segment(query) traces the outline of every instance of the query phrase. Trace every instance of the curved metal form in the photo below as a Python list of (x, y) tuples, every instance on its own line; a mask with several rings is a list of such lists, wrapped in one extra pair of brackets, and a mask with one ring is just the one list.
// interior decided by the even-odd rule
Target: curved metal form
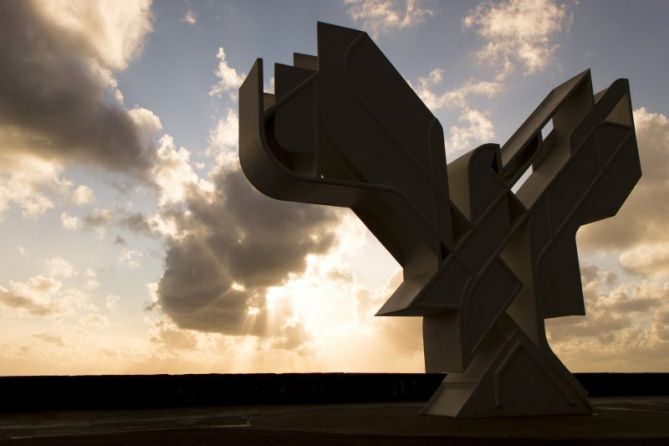
[[(262, 60), (257, 60), (240, 89), (240, 161), (246, 176), (258, 190), (276, 199), (350, 207), (402, 266), (405, 280), (376, 314), (384, 316), (422, 316), (426, 371), (449, 373), (423, 412), (430, 414), (454, 416), (496, 416), (591, 412), (586, 393), (551, 350), (545, 337), (544, 318), (585, 314), (575, 238), (579, 226), (615, 215), (641, 175), (627, 80), (617, 80), (608, 89), (593, 96), (589, 70), (555, 88), (504, 145), (484, 144), (447, 165), (441, 125), (365, 32), (318, 23), (318, 57), (295, 53), (293, 66), (275, 64), (275, 95), (263, 93)], [(515, 194), (511, 188), (531, 168), (531, 174)], [(544, 137), (541, 130), (551, 121), (553, 130)]]

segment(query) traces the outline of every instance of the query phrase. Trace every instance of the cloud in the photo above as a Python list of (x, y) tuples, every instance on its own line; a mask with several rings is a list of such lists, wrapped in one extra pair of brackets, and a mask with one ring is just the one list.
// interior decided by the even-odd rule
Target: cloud
[(71, 215), (66, 212), (61, 212), (60, 220), (63, 227), (68, 230), (76, 231), (84, 229), (89, 230), (97, 230), (99, 235), (103, 235), (106, 228), (113, 221), (113, 214), (109, 209), (103, 208), (97, 208), (82, 217)]
[[(101, 329), (111, 325), (110, 321), (99, 312), (99, 308), (92, 301), (85, 289), (91, 289), (91, 280), (96, 281), (96, 273), (90, 269), (79, 272), (63, 257), (51, 257), (42, 262), (42, 272), (36, 274), (24, 281), (10, 281), (5, 285), (0, 285), (0, 315), (7, 320), (22, 318), (33, 318), (44, 329), (49, 323), (55, 330), (34, 334), (34, 338), (41, 341), (42, 345), (61, 346), (77, 345), (85, 333), (89, 333), (88, 329)], [(30, 330), (34, 323), (29, 323), (20, 326), (15, 334), (26, 333), (25, 326)], [(36, 367), (43, 366), (43, 359), (33, 365), (32, 374)], [(97, 351), (97, 347), (87, 346), (89, 356), (93, 350)], [(113, 306), (115, 302), (108, 300)]]
[(570, 368), (581, 370), (599, 370), (603, 371), (630, 370), (650, 371), (665, 369), (669, 362), (663, 359), (669, 357), (669, 345), (665, 323), (669, 309), (667, 302), (669, 295), (669, 282), (645, 280), (636, 282), (619, 282), (609, 271), (593, 265), (584, 265), (582, 269), (582, 275), (587, 316), (583, 317), (566, 317), (547, 320), (547, 333), (551, 345)]
[(140, 266), (139, 260), (144, 254), (140, 251), (134, 250), (127, 247), (124, 247), (121, 252), (118, 258), (119, 263), (128, 267), (135, 268)]
[(94, 193), (88, 186), (80, 185), (75, 187), (73, 183), (62, 175), (63, 168), (59, 163), (51, 162), (29, 154), (0, 153), (0, 219), (4, 212), (14, 205), (18, 207), (25, 218), (36, 218), (56, 206), (54, 202), (55, 198), (77, 205), (81, 205), (93, 201)]
[(70, 215), (66, 212), (62, 212), (60, 217), (61, 223), (64, 228), (68, 230), (75, 231), (81, 229), (82, 226), (81, 221), (77, 216)]
[(59, 347), (65, 347), (65, 343), (62, 337), (58, 335), (46, 333), (38, 333), (32, 336), (36, 337), (35, 338), (45, 343), (53, 345)]
[(47, 259), (44, 263), (44, 267), (47, 277), (54, 278), (70, 278), (75, 274), (74, 268), (67, 260), (62, 257), (54, 257)]
[(453, 153), (465, 151), (472, 148), (474, 143), (483, 143), (492, 140), (495, 134), (493, 123), (485, 112), (471, 108), (461, 111), (459, 118), (460, 125), (454, 125), (449, 128), (449, 135), (445, 143), (447, 153)]
[(443, 80), (443, 69), (434, 69), (426, 76), (420, 77), (413, 88), (421, 99), (433, 112), (444, 109), (456, 110), (459, 114), (458, 124), (450, 126), (446, 141), (446, 151), (454, 155), (472, 149), (474, 144), (490, 142), (495, 135), (495, 129), (487, 111), (472, 106), (470, 102), (472, 97), (495, 98), (507, 88), (508, 75), (521, 66), (526, 74), (536, 73), (547, 67), (558, 45), (553, 42), (555, 36), (571, 24), (571, 17), (568, 13), (568, 4), (559, 5), (551, 0), (508, 0), (497, 3), (483, 3), (471, 10), (463, 20), (464, 29), (473, 29), (485, 39), (485, 45), (475, 53), (478, 59), (495, 66), (498, 73), (493, 80), (470, 78), (457, 87), (440, 93), (436, 91)]
[(547, 66), (559, 46), (552, 41), (555, 35), (569, 27), (572, 22), (572, 17), (569, 13), (569, 3), (559, 4), (553, 0), (509, 0), (498, 3), (485, 2), (469, 12), (463, 21), (463, 27), (472, 29), (486, 40), (484, 47), (477, 52), (477, 58), (483, 62), (500, 67), (498, 79), (503, 79), (516, 69), (521, 68), (526, 75), (542, 70)]
[(96, 271), (91, 268), (87, 268), (84, 273), (86, 278), (86, 287), (91, 290), (99, 288), (100, 284), (97, 279), (97, 275)]
[(462, 153), (471, 149), (473, 144), (488, 142), (495, 136), (494, 126), (487, 113), (471, 106), (469, 100), (471, 96), (481, 96), (494, 99), (504, 88), (503, 83), (496, 81), (487, 81), (470, 79), (457, 88), (440, 93), (435, 93), (434, 88), (443, 82), (443, 69), (433, 69), (428, 76), (419, 78), (418, 83), (413, 88), (426, 106), (434, 112), (441, 109), (456, 109), (459, 113), (459, 124), (450, 126), (448, 135), (445, 142), (445, 147), (448, 154)]
[(111, 310), (115, 309), (115, 308), (117, 304), (120, 300), (121, 298), (117, 295), (110, 294), (105, 297), (105, 305), (107, 309)]
[(423, 2), (419, 0), (344, 0), (349, 17), (355, 21), (361, 22), (365, 31), (369, 32), (372, 36), (377, 37), (381, 34), (390, 30), (407, 28), (423, 22), (427, 18), (433, 16), (435, 12), (422, 6)]
[(83, 1), (63, 0), (38, 0), (38, 5), (41, 9), (40, 13), (49, 18), (57, 27), (69, 32), (78, 39), (87, 39), (87, 51), (102, 61), (104, 65), (116, 69), (125, 69), (129, 62), (141, 52), (145, 36), (152, 30), (151, 0), (121, 0), (110, 2), (103, 0), (87, 0)]
[[(402, 281), (402, 272), (398, 265), (387, 270), (389, 281), (376, 289), (369, 289), (360, 284), (359, 272), (350, 266), (350, 258), (358, 258), (363, 253), (369, 255), (371, 250), (378, 252), (383, 249), (380, 243), (366, 236), (367, 230), (354, 214), (346, 212), (339, 226), (339, 238), (333, 248), (323, 255), (310, 256), (305, 273), (291, 278), (283, 285), (273, 288), (268, 295), (268, 306), (276, 313), (275, 307), (283, 304), (292, 309), (294, 320), (300, 321), (307, 340), (304, 347), (306, 357), (319, 366), (321, 370), (352, 370), (372, 372), (387, 371), (420, 371), (423, 367), (421, 317), (374, 317), (375, 313)], [(275, 321), (283, 321), (285, 317), (274, 317)]]
[(232, 99), (236, 98), (237, 92), (245, 77), (245, 75), (238, 72), (233, 68), (229, 66), (224, 49), (220, 46), (216, 56), (219, 61), (217, 68), (215, 72), (218, 81), (211, 89), (209, 93), (210, 96), (220, 96), (224, 93), (228, 93)]
[(190, 153), (185, 147), (176, 148), (172, 137), (168, 135), (164, 135), (160, 140), (159, 146), (157, 152), (157, 159), (155, 164), (152, 169), (152, 177), (158, 189), (158, 197), (159, 205), (182, 202), (188, 194), (189, 189), (198, 188), (205, 190), (210, 189), (211, 185), (206, 182), (201, 180), (190, 164)]
[(62, 182), (59, 177), (60, 167), (51, 163), (32, 157), (23, 156), (19, 157), (0, 154), (0, 215), (9, 208), (12, 203), (18, 205), (24, 217), (35, 217), (53, 208), (54, 204), (46, 190), (50, 186), (57, 186)]
[(469, 108), (469, 98), (472, 96), (480, 96), (488, 98), (494, 98), (503, 90), (504, 86), (501, 82), (493, 81), (487, 81), (470, 79), (457, 88), (438, 94), (433, 91), (434, 87), (442, 83), (443, 79), (443, 70), (439, 69), (433, 69), (428, 76), (419, 78), (418, 83), (414, 89), (425, 105), (433, 111), (442, 109), (465, 108)]
[(633, 111), (643, 176), (615, 217), (582, 227), (577, 236), (579, 252), (596, 258), (602, 255), (616, 258), (625, 272), (637, 275), (620, 283), (602, 268), (582, 267), (587, 316), (583, 318), (560, 318), (550, 322), (551, 343), (562, 358), (572, 367), (591, 370), (660, 371), (669, 366), (669, 337), (666, 325), (669, 313), (669, 284), (666, 280), (669, 269), (669, 236), (665, 230), (669, 209), (663, 198), (669, 190), (669, 119), (663, 114), (649, 112), (644, 107)]
[(37, 275), (25, 282), (9, 281), (9, 288), (0, 286), (0, 307), (16, 311), (19, 315), (42, 316), (46, 316), (56, 314), (59, 310), (58, 303), (53, 299), (62, 286), (62, 282), (42, 275)]
[(113, 219), (113, 215), (111, 211), (107, 209), (103, 208), (96, 208), (90, 214), (86, 215), (83, 219), (84, 226), (88, 228), (99, 228), (107, 226)]
[[(125, 216), (120, 220), (119, 224), (123, 227), (135, 233), (150, 237), (159, 237), (163, 232), (168, 233), (171, 231), (164, 231), (161, 227), (160, 223), (161, 223), (159, 216), (150, 217), (140, 212), (133, 212)], [(119, 244), (124, 245), (126, 244), (125, 239), (119, 237)]]
[(150, 333), (152, 342), (163, 346), (171, 350), (194, 350), (197, 346), (197, 338), (195, 334), (188, 330), (183, 330), (166, 321), (160, 321), (156, 322)]
[(21, 311), (34, 316), (45, 316), (54, 313), (54, 309), (50, 305), (37, 302), (30, 298), (7, 289), (0, 287), (0, 305)]
[(109, 2), (105, 1), (60, 1), (3, 2), (0, 6), (0, 85), (0, 146), (5, 153), (31, 154), (60, 163), (85, 163), (141, 177), (152, 163), (154, 154), (151, 144), (147, 144), (146, 134), (151, 131), (136, 121), (138, 113), (126, 110), (117, 102), (122, 99), (111, 70), (122, 70), (140, 52), (144, 36), (151, 30), (150, 1)]
[(649, 275), (669, 272), (667, 265), (669, 265), (669, 242), (663, 241), (664, 242), (644, 243), (635, 246), (622, 252), (619, 257), (619, 262), (622, 267), (628, 271), (641, 275)]
[(236, 153), (238, 145), (239, 123), (237, 112), (230, 108), (224, 118), (219, 119), (209, 135), (209, 144), (207, 150), (207, 154), (217, 160), (219, 156), (230, 156), (237, 157)]
[(257, 192), (245, 178), (238, 164), (222, 164), (213, 175), (214, 192), (210, 194), (191, 188), (186, 199), (188, 210), (176, 218), (179, 236), (168, 238), (164, 273), (158, 287), (159, 304), (163, 312), (172, 318), (178, 327), (236, 335), (241, 334), (268, 335), (265, 324), (266, 312), (265, 296), (269, 287), (280, 285), (292, 275), (302, 273), (306, 267), (306, 257), (310, 254), (327, 252), (335, 238), (334, 229), (338, 220), (337, 213), (331, 208), (273, 200)]
[[(120, 221), (120, 225), (134, 232), (145, 235), (149, 236), (153, 234), (150, 224), (147, 217), (143, 213), (139, 212), (135, 212), (126, 216)], [(125, 245), (126, 243), (124, 239), (120, 237), (119, 244)]]
[[(190, 159), (190, 152), (183, 147), (178, 149), (167, 135), (161, 139), (153, 175), (158, 188), (159, 206), (157, 214), (150, 216), (137, 213), (126, 217), (122, 224), (132, 230), (163, 235), (166, 245), (165, 271), (155, 290), (156, 299), (148, 306), (167, 316), (177, 329), (237, 336), (250, 335), (272, 344), (275, 349), (296, 348), (304, 342), (306, 336), (299, 321), (292, 320), (277, 326), (270, 324), (266, 299), (267, 291), (304, 272), (309, 254), (325, 253), (334, 242), (338, 213), (331, 208), (277, 201), (266, 197), (252, 187), (241, 171), (237, 157), (239, 117), (234, 109), (228, 109), (209, 134), (208, 155), (214, 159), (214, 165), (206, 180), (199, 177)], [(244, 76), (228, 64), (224, 48), (218, 48), (217, 83), (211, 89), (210, 96), (228, 95), (234, 102)], [(178, 337), (171, 328), (158, 330), (155, 339), (160, 340), (167, 334)], [(290, 320), (290, 307), (281, 311)], [(278, 309), (273, 308), (274, 317)]]
[(80, 185), (73, 191), (72, 196), (72, 202), (77, 205), (83, 205), (91, 203), (94, 199), (94, 191), (89, 187), (84, 185)]
[(96, 329), (105, 328), (111, 326), (111, 324), (107, 317), (97, 313), (89, 313), (79, 319), (79, 324), (83, 326)]
[(182, 22), (192, 26), (193, 24), (194, 26), (197, 22), (197, 16), (193, 11), (189, 9), (184, 15), (181, 20)]
[(668, 256), (669, 234), (666, 230), (666, 223), (669, 219), (669, 202), (664, 198), (669, 192), (669, 119), (664, 114), (648, 112), (644, 107), (633, 111), (642, 170), (642, 177), (616, 216), (610, 219), (584, 226), (579, 230), (577, 238), (579, 249), (585, 252), (622, 251), (619, 258), (621, 265), (631, 271), (643, 273), (669, 272), (667, 260)]

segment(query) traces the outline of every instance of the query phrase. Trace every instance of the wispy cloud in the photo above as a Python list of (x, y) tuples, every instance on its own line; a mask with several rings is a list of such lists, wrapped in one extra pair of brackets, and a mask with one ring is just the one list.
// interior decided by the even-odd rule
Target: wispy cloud
[(360, 22), (365, 30), (375, 37), (390, 30), (407, 28), (415, 25), (434, 15), (434, 11), (423, 6), (425, 4), (420, 0), (344, 0), (349, 17), (355, 21)]
[(189, 9), (184, 15), (181, 20), (182, 22), (192, 26), (193, 24), (194, 26), (197, 22), (197, 16), (193, 11)]
[(472, 29), (484, 38), (484, 46), (475, 52), (477, 59), (493, 67), (496, 73), (493, 79), (470, 78), (457, 87), (443, 92), (437, 92), (443, 81), (443, 71), (437, 67), (426, 76), (419, 78), (414, 88), (426, 105), (433, 111), (446, 110), (456, 110), (459, 114), (458, 122), (449, 127), (445, 144), (448, 153), (456, 154), (473, 149), (473, 145), (488, 142), (496, 135), (489, 111), (472, 106), (471, 99), (477, 97), (493, 99), (498, 96), (508, 87), (509, 75), (520, 68), (527, 75), (546, 69), (558, 45), (554, 41), (555, 37), (571, 23), (568, 4), (559, 4), (553, 0), (507, 0), (499, 3), (483, 3), (471, 10), (463, 20), (464, 29)]
[(7, 285), (0, 285), (0, 312), (16, 316), (38, 318), (61, 318), (72, 315), (81, 317), (97, 313), (97, 307), (91, 303), (89, 295), (78, 287), (78, 282), (81, 275), (68, 260), (58, 256), (44, 260), (42, 272), (22, 281), (10, 280)]
[(572, 22), (572, 16), (569, 11), (570, 3), (560, 4), (553, 0), (508, 0), (498, 3), (483, 3), (471, 11), (463, 20), (463, 26), (473, 30), (485, 39), (485, 45), (475, 54), (482, 62), (502, 68), (496, 78), (503, 79), (519, 67), (526, 75), (543, 70), (550, 62), (559, 45), (554, 42), (555, 36), (569, 27)]
[(470, 106), (469, 101), (472, 96), (477, 97), (494, 98), (502, 92), (504, 86), (501, 82), (470, 79), (457, 88), (440, 93), (436, 93), (432, 90), (443, 82), (443, 70), (439, 69), (433, 69), (428, 76), (419, 78), (418, 83), (414, 88), (416, 92), (427, 107), (433, 110), (467, 108)]
[(236, 98), (237, 92), (245, 77), (243, 73), (239, 73), (236, 69), (231, 67), (229, 64), (223, 47), (219, 47), (216, 57), (219, 61), (215, 73), (218, 80), (216, 84), (211, 89), (209, 93), (210, 96), (220, 96), (225, 93), (228, 93), (233, 99)]
[(427, 76), (419, 78), (418, 82), (414, 89), (426, 106), (434, 112), (445, 109), (459, 111), (458, 123), (449, 127), (445, 143), (446, 153), (455, 154), (473, 148), (472, 144), (491, 140), (494, 136), (494, 126), (488, 113), (474, 107), (470, 104), (470, 97), (479, 97), (494, 98), (501, 92), (504, 87), (502, 83), (495, 81), (487, 81), (470, 79), (460, 86), (442, 93), (436, 93), (434, 88), (438, 88), (443, 81), (443, 70), (434, 68)]

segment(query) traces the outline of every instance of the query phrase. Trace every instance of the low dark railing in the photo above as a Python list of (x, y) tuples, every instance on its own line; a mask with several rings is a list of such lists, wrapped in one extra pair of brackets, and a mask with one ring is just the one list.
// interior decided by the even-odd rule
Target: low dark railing
[[(8, 412), (25, 411), (101, 409), (125, 409), (274, 404), (309, 404), (427, 401), (446, 375), (434, 374), (405, 374), (307, 373), (302, 374), (239, 374), (61, 376), (0, 377), (0, 411)], [(575, 373), (576, 377), (593, 397), (669, 395), (669, 373)]]

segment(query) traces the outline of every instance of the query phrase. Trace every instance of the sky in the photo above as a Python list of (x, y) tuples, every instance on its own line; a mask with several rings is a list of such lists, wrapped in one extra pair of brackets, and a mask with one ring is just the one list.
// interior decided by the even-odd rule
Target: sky
[(619, 78), (629, 78), (643, 177), (616, 217), (580, 228), (577, 239), (587, 315), (546, 321), (551, 347), (572, 371), (669, 371), (669, 200), (669, 45), (669, 2), (512, 0), (495, 2), (408, 0), (342, 0), (212, 1), (0, 0), (0, 263), (0, 375), (303, 372), (423, 372), (420, 318), (374, 318), (374, 314), (401, 281), (401, 268), (349, 210), (275, 201), (254, 190), (240, 171), (237, 155), (237, 90), (257, 57), (265, 60), (266, 91), (272, 91), (272, 63), (291, 63), (293, 52), (316, 54), (316, 22), (322, 21), (366, 31), (443, 125), (448, 162), (485, 142), (503, 144), (553, 87), (590, 67), (596, 92)]

